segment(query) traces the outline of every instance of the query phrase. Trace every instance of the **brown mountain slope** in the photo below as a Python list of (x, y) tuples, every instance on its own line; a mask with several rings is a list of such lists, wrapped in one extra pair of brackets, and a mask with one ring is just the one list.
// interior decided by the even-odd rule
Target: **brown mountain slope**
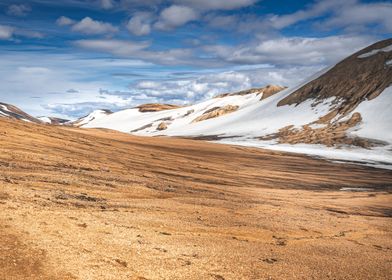
[(271, 96), (274, 94), (286, 89), (286, 87), (284, 87), (276, 85), (267, 85), (267, 86), (260, 88), (254, 88), (237, 92), (231, 93), (225, 93), (215, 96), (215, 98), (222, 98), (228, 96), (245, 95), (254, 93), (258, 93), (258, 94), (262, 93), (262, 100)]
[(210, 109), (205, 111), (202, 115), (194, 119), (192, 122), (198, 122), (213, 118), (215, 118), (224, 115), (234, 112), (238, 110), (239, 106), (227, 105), (226, 106), (220, 107), (214, 107)]
[[(298, 104), (310, 99), (313, 100), (312, 106), (314, 107), (330, 98), (334, 98), (330, 111), (316, 121), (296, 128), (293, 126), (282, 127), (277, 133), (261, 137), (259, 139), (278, 139), (279, 143), (299, 144), (297, 143), (320, 144), (331, 146), (352, 145), (367, 148), (374, 146), (385, 145), (386, 143), (372, 139), (367, 139), (348, 135), (348, 131), (360, 125), (363, 120), (361, 115), (357, 113), (349, 115), (361, 102), (373, 99), (380, 95), (384, 90), (392, 84), (392, 68), (388, 63), (392, 58), (392, 51), (387, 48), (392, 46), (392, 39), (388, 39), (376, 43), (352, 55), (338, 63), (328, 71), (319, 77), (303, 86), (278, 102), (278, 106)], [(387, 51), (380, 51), (386, 47)]]
[(368, 53), (374, 50), (381, 49), (392, 45), (392, 38), (376, 43), (354, 54), (343, 60), (318, 78), (307, 84), (280, 101), (277, 106), (298, 104), (308, 99), (314, 99), (315, 103), (333, 97), (337, 97), (342, 103), (337, 107), (335, 112), (331, 118), (337, 114), (342, 116), (351, 111), (361, 102), (366, 99), (370, 100), (377, 97), (383, 90), (392, 84), (392, 67), (387, 65), (387, 61), (392, 60), (392, 51), (386, 52), (379, 52), (369, 56), (361, 57), (361, 55)]
[(143, 104), (136, 107), (137, 108), (138, 108), (140, 112), (156, 112), (160, 111), (173, 109), (180, 108), (181, 106), (169, 104), (150, 103), (146, 104)]
[(3, 117), (11, 119), (25, 120), (36, 123), (42, 123), (41, 121), (37, 119), (26, 113), (17, 107), (12, 105), (0, 102), (0, 118)]
[[(388, 279), (392, 266), (390, 250), (392, 244), (391, 171), (334, 163), (302, 156), (262, 150), (171, 138), (143, 138), (106, 130), (93, 130), (40, 125), (2, 119), (0, 125), (0, 279)], [(338, 191), (343, 187), (349, 188), (366, 187), (374, 189), (362, 192)]]

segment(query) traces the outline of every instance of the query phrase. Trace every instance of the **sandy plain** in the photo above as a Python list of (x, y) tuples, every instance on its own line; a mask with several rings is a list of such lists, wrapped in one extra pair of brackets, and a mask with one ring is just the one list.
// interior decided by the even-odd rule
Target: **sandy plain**
[[(75, 128), (33, 124), (1, 119), (0, 124), (0, 279), (241, 279), (392, 279), (392, 171), (349, 164), (339, 164), (300, 155), (174, 138), (142, 138), (108, 130)], [(371, 188), (363, 192), (341, 191), (341, 188)]]

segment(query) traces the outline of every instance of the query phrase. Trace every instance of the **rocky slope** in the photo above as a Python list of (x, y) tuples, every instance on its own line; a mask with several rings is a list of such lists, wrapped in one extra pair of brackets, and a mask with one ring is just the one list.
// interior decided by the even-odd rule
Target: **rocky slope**
[[(83, 124), (82, 127), (98, 127), (109, 128), (141, 135), (153, 136), (160, 135), (191, 137), (199, 139), (223, 139), (227, 142), (278, 149), (286, 144), (297, 144), (320, 145), (338, 148), (356, 147), (377, 150), (381, 156), (386, 150), (385, 156), (392, 162), (392, 155), (390, 151), (392, 146), (392, 115), (389, 110), (392, 106), (392, 39), (388, 39), (376, 43), (352, 55), (324, 71), (318, 73), (297, 87), (286, 89), (276, 86), (248, 90), (235, 93), (226, 93), (192, 106), (156, 112), (141, 113), (136, 109), (125, 110), (108, 115), (103, 115)], [(299, 145), (289, 147), (290, 151), (301, 151), (296, 149)], [(323, 146), (317, 146), (319, 150)]]
[(38, 123), (42, 123), (42, 121), (36, 118), (35, 118), (28, 114), (24, 112), (15, 106), (9, 104), (3, 103), (0, 102), (0, 117), (11, 119), (16, 119), (31, 122)]
[(146, 104), (145, 104), (137, 106), (136, 108), (138, 108), (140, 112), (156, 112), (173, 109), (180, 108), (180, 106), (169, 104), (150, 103)]

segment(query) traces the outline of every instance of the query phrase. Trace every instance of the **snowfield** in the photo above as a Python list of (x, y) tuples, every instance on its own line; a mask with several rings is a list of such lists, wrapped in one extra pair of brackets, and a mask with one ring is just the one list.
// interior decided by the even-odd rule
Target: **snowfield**
[[(332, 148), (321, 145), (303, 144), (290, 145), (286, 144), (279, 144), (275, 141), (262, 141), (257, 138), (278, 132), (281, 128), (291, 125), (298, 127), (315, 121), (332, 110), (337, 104), (335, 98), (329, 98), (315, 105), (315, 100), (309, 99), (297, 105), (276, 106), (279, 101), (310, 81), (316, 78), (328, 70), (326, 69), (306, 81), (297, 87), (284, 90), (272, 96), (261, 101), (262, 93), (222, 97), (209, 100), (191, 106), (170, 110), (142, 113), (137, 108), (125, 110), (110, 114), (100, 111), (94, 112), (81, 121), (82, 127), (87, 128), (107, 128), (143, 136), (156, 136), (160, 135), (193, 137), (210, 136), (222, 138), (214, 142), (221, 143), (256, 147), (289, 152), (301, 153), (341, 161), (347, 161), (369, 165), (376, 167), (392, 169), (392, 116), (390, 108), (392, 108), (392, 87), (387, 88), (380, 96), (370, 101), (366, 100), (359, 105), (347, 118), (356, 112), (360, 113), (363, 119), (361, 124), (350, 130), (350, 135), (373, 139), (384, 142), (385, 146), (366, 149), (357, 147), (343, 146)], [(221, 107), (226, 105), (236, 105), (240, 108), (236, 111), (219, 117), (197, 122), (191, 122), (206, 111), (216, 107)], [(161, 131), (156, 129), (161, 122), (166, 122), (168, 129)], [(322, 124), (312, 124), (313, 128), (322, 127)]]

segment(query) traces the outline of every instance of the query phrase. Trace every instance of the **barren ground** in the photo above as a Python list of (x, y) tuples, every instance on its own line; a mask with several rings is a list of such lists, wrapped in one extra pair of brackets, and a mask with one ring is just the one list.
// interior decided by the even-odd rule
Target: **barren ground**
[[(260, 279), (392, 279), (392, 172), (346, 164), (338, 164), (298, 155), (173, 138), (142, 138), (105, 130), (87, 130), (38, 125), (15, 121), (0, 120), (0, 279)], [(374, 189), (366, 192), (338, 191), (343, 187), (365, 187)]]

